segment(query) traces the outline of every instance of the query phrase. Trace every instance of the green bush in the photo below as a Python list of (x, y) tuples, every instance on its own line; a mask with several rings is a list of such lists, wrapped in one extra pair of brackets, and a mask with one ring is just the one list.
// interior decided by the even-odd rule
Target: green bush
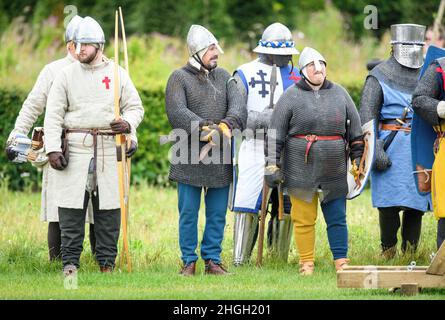
[(345, 89), (347, 90), (354, 102), (358, 110), (362, 90), (363, 86), (364, 83), (357, 83), (355, 84), (344, 85)]
[[(372, 1), (362, 0), (307, 0), (303, 1), (289, 0), (258, 0), (254, 1), (236, 0), (191, 0), (187, 1), (163, 0), (138, 1), (134, 0), (98, 0), (94, 1), (78, 0), (65, 1), (59, 0), (17, 0), (13, 1), (0, 1), (0, 35), (16, 17), (21, 16), (27, 21), (37, 26), (49, 17), (58, 17), (61, 22), (70, 12), (64, 12), (65, 5), (74, 5), (78, 10), (78, 14), (82, 16), (89, 15), (98, 20), (107, 35), (112, 34), (114, 30), (114, 13), (118, 5), (122, 6), (123, 11), (126, 18), (126, 30), (129, 35), (157, 32), (166, 35), (184, 38), (191, 24), (195, 23), (204, 25), (214, 32), (216, 36), (229, 42), (236, 40), (248, 41), (252, 47), (257, 41), (264, 27), (273, 22), (279, 21), (293, 28), (302, 29), (307, 22), (310, 15), (327, 7), (335, 7), (345, 19), (343, 27), (344, 33), (352, 35), (356, 41), (365, 36), (369, 36), (381, 38), (391, 24), (406, 22), (428, 25), (432, 25), (439, 6), (439, 0), (401, 0), (397, 1), (377, 0)], [(364, 26), (364, 20), (369, 13), (363, 11), (368, 4), (376, 7), (378, 11), (378, 29), (367, 30)], [(38, 28), (35, 33), (41, 33)]]
[[(342, 14), (345, 19), (345, 29), (348, 29), (356, 41), (365, 36), (373, 36), (381, 38), (384, 34), (389, 29), (392, 24), (401, 23), (413, 23), (428, 26), (433, 25), (435, 16), (439, 7), (439, 1), (435, 0), (426, 0), (422, 1), (414, 0), (401, 0), (397, 1), (377, 0), (372, 1), (364, 0), (333, 0), (332, 3)], [(378, 28), (367, 30), (364, 26), (364, 21), (370, 11), (363, 12), (367, 5), (372, 5), (377, 9), (378, 15)]]
[[(29, 164), (29, 163), (18, 165), (8, 162), (4, 151), (0, 152), (0, 176), (2, 184), (7, 184), (10, 188), (15, 190), (20, 189), (22, 190), (28, 186), (37, 187), (36, 182), (40, 180), (38, 171)], [(14, 126), (15, 120), (21, 107), (22, 103), (26, 97), (26, 95), (23, 91), (15, 89), (0, 89), (0, 141), (2, 141), (2, 148), (3, 150), (7, 139)], [(43, 117), (36, 122), (36, 126), (41, 125)]]
[(144, 90), (139, 91), (145, 110), (145, 115), (143, 121), (138, 128), (138, 150), (134, 157), (132, 165), (132, 181), (135, 183), (147, 182), (151, 184), (155, 184), (168, 185), (168, 174), (169, 166), (168, 155), (169, 145), (160, 145), (159, 138), (162, 135), (166, 135), (170, 132), (171, 128), (166, 115), (164, 99), (165, 95), (163, 90), (153, 91)]
[[(134, 156), (132, 162), (132, 182), (136, 184), (141, 184), (146, 183), (165, 186), (169, 184), (168, 177), (169, 164), (168, 157), (168, 152), (170, 145), (160, 145), (159, 140), (159, 136), (168, 134), (171, 129), (170, 125), (166, 116), (164, 104), (164, 93), (163, 88), (155, 91), (145, 90), (139, 90), (140, 95), (145, 109), (145, 116), (138, 129), (138, 151)], [(16, 164), (8, 162), (3, 151), (0, 154), (0, 176), (3, 182), (8, 184), (9, 188), (15, 190), (22, 190), (28, 188), (36, 191), (40, 185), (41, 175), (37, 169), (28, 164)], [(26, 97), (27, 93), (16, 89), (0, 89), (0, 135), (3, 147), (9, 134), (14, 126), (15, 120), (18, 114), (22, 104)], [(361, 89), (361, 84), (351, 86), (347, 86), (346, 88), (357, 105), (360, 97)], [(36, 126), (42, 125), (43, 121), (43, 115), (37, 121)]]

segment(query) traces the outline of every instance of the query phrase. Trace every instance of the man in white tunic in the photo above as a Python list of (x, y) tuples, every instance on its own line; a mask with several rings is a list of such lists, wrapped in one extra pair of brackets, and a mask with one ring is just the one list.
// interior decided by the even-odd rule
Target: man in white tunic
[[(75, 31), (82, 18), (77, 15), (71, 19), (66, 28), (65, 37), (67, 52), (67, 56), (47, 64), (41, 71), (33, 88), (24, 102), (15, 123), (14, 128), (10, 134), (8, 140), (6, 150), (9, 159), (13, 160), (16, 155), (8, 146), (17, 134), (28, 135), (39, 116), (44, 113), (45, 108), (49, 92), (56, 75), (60, 73), (62, 69), (76, 61), (77, 61), (73, 39)], [(61, 241), (58, 213), (58, 209), (54, 202), (54, 196), (55, 192), (54, 185), (54, 171), (46, 161), (45, 163), (33, 164), (42, 168), (41, 216), (41, 221), (48, 221), (48, 243), (49, 257), (50, 261), (60, 259)], [(92, 216), (87, 216), (87, 222), (90, 221), (90, 239), (91, 249), (93, 253), (95, 247), (94, 226), (92, 223)]]
[[(290, 30), (281, 23), (273, 23), (265, 29), (257, 47), (253, 51), (259, 54), (259, 58), (240, 66), (235, 72), (234, 77), (237, 81), (240, 91), (244, 96), (245, 106), (248, 112), (247, 127), (254, 135), (247, 134), (240, 147), (238, 158), (239, 175), (234, 190), (232, 211), (235, 211), (234, 244), (233, 264), (238, 265), (243, 264), (249, 260), (256, 238), (258, 228), (258, 214), (261, 206), (262, 192), (264, 177), (264, 134), (267, 130), (274, 105), (286, 89), (300, 79), (300, 73), (290, 64), (293, 55), (298, 54)], [(271, 250), (279, 259), (287, 261), (291, 236), (292, 224), (290, 217), (290, 202), (287, 195), (284, 199), (284, 220), (278, 220), (278, 193), (276, 187), (271, 196), (272, 208), (268, 231), (268, 245)]]
[[(76, 51), (79, 55), (79, 61), (64, 69), (54, 82), (49, 95), (44, 127), (46, 140), (46, 151), (51, 166), (56, 169), (55, 174), (57, 191), (56, 198), (62, 234), (62, 259), (65, 275), (77, 272), (84, 236), (85, 213), (89, 199), (92, 200), (94, 214), (96, 242), (96, 257), (102, 272), (110, 272), (114, 269), (120, 225), (120, 211), (115, 138), (116, 134), (134, 134), (137, 127), (142, 120), (144, 111), (140, 97), (126, 71), (119, 66), (118, 79), (114, 77), (114, 62), (106, 58), (103, 54), (105, 39), (103, 31), (99, 24), (89, 16), (80, 23), (75, 35)], [(114, 85), (119, 87), (121, 118), (114, 120)], [(132, 152), (137, 146), (133, 140), (132, 145), (127, 151)], [(61, 138), (63, 132), (67, 143)]]

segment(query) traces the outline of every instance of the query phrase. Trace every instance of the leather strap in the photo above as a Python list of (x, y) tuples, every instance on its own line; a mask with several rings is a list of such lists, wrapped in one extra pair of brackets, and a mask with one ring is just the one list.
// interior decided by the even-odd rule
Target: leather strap
[(404, 123), (409, 124), (412, 122), (412, 118), (407, 118), (402, 121), (403, 120), (397, 118), (395, 119), (385, 119), (378, 121), (382, 124), (401, 124), (400, 122), (401, 120), (403, 124)]
[(313, 143), (320, 140), (325, 141), (343, 140), (343, 136), (339, 135), (329, 136), (307, 135), (293, 135), (294, 138), (305, 139), (307, 142), (305, 156), (305, 163), (309, 162), (308, 161), (308, 157), (309, 151)]
[(407, 127), (397, 124), (380, 124), (380, 130), (397, 131), (411, 132), (411, 127)]
[(80, 133), (91, 134), (93, 137), (93, 191), (94, 195), (96, 193), (97, 185), (97, 137), (98, 135), (105, 136), (115, 136), (116, 134), (111, 131), (107, 131), (98, 129), (67, 129), (65, 134), (72, 133)]
[(106, 130), (94, 129), (68, 129), (67, 128), (66, 133), (81, 133), (92, 134), (93, 136), (93, 133), (97, 135), (99, 135), (112, 136), (117, 135), (111, 131)]

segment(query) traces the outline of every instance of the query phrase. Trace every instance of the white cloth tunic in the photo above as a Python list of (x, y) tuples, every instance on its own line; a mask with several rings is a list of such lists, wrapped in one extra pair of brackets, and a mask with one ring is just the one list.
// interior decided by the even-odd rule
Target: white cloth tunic
[[(77, 62), (64, 69), (54, 82), (49, 95), (44, 128), (46, 138), (45, 142), (47, 154), (54, 152), (61, 152), (61, 137), (62, 129), (93, 129), (110, 130), (110, 123), (114, 118), (114, 62), (105, 58), (102, 62), (94, 66)], [(89, 164), (94, 152), (92, 135), (83, 133), (68, 133), (69, 161), (67, 168), (61, 171), (55, 169), (54, 174), (57, 189), (56, 204), (59, 207), (80, 209), (83, 207)], [(117, 169), (115, 136), (97, 136), (97, 181), (99, 193), (99, 209), (104, 210), (120, 208)], [(140, 97), (126, 71), (119, 66), (119, 79), (120, 111), (123, 119), (129, 123), (134, 134), (137, 127), (142, 120), (144, 111)]]
[[(232, 211), (258, 213), (261, 206), (261, 193), (263, 185), (265, 160), (264, 151), (264, 141), (256, 139), (245, 139), (241, 144), (238, 156), (238, 175), (234, 190), (234, 201)], [(237, 72), (244, 84), (247, 94), (247, 111), (253, 111), (262, 112), (270, 105), (270, 80), (273, 66), (262, 63), (257, 59), (249, 63), (243, 65), (238, 68)], [(285, 67), (277, 68), (276, 87), (274, 94), (274, 105), (286, 89), (301, 78), (297, 70), (291, 71), (290, 65)]]
[[(39, 116), (44, 113), (50, 89), (56, 76), (66, 67), (76, 61), (69, 53), (66, 57), (59, 59), (48, 64), (41, 71), (31, 91), (24, 102), (16, 120), (14, 128), (10, 135), (11, 136), (17, 133), (28, 135)], [(41, 212), (41, 221), (58, 222), (58, 209), (54, 202), (54, 195), (56, 191), (53, 180), (54, 170), (47, 162), (42, 168)], [(87, 215), (87, 222), (92, 221), (92, 214)]]

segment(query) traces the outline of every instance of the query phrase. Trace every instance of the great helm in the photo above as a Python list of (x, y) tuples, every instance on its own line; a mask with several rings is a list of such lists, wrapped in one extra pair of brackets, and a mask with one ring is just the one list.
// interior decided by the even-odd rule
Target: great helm
[(196, 55), (200, 51), (208, 47), (213, 44), (215, 44), (220, 53), (225, 53), (219, 45), (217, 40), (213, 34), (208, 30), (204, 27), (200, 25), (192, 25), (189, 30), (187, 37), (187, 44), (190, 57)]
[(402, 65), (411, 68), (419, 68), (424, 64), (423, 51), (423, 47), (425, 44), (424, 40), (426, 27), (421, 25), (413, 24), (395, 24), (391, 26), (391, 42), (394, 58)]
[(290, 30), (284, 25), (278, 22), (270, 25), (265, 29), (259, 42), (257, 47), (253, 51), (257, 53), (265, 54), (280, 55), (295, 55), (300, 53), (295, 47), (295, 43), (292, 39), (292, 34)]

